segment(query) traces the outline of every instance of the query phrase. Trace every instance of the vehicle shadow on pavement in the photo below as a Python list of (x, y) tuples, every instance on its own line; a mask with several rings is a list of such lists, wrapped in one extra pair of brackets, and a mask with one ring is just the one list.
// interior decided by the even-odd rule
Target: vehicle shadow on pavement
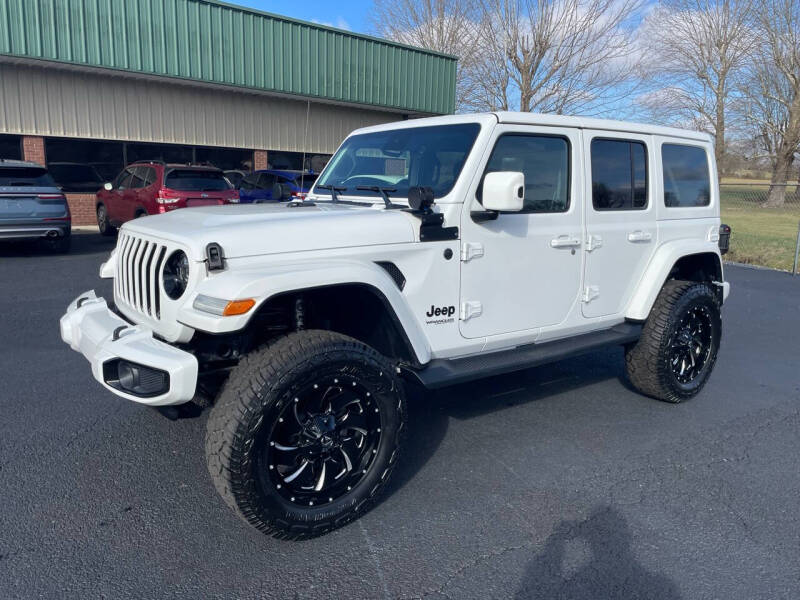
[(572, 600), (607, 598), (622, 600), (629, 599), (678, 600), (681, 596), (675, 583), (665, 576), (649, 571), (636, 560), (631, 547), (632, 534), (624, 517), (611, 506), (603, 506), (594, 510), (586, 520), (580, 521), (565, 520), (558, 524), (546, 542), (543, 549), (528, 565), (515, 600), (524, 600), (568, 598)]
[(408, 414), (407, 435), (403, 457), (398, 463), (391, 481), (383, 498), (387, 498), (399, 490), (415, 476), (435, 454), (447, 432), (450, 419), (469, 419), (495, 412), (517, 405), (532, 403), (610, 379), (624, 378), (623, 358), (619, 349), (606, 349), (580, 357), (505, 375), (434, 391), (428, 391), (413, 385), (407, 386)]
[(113, 250), (116, 244), (116, 237), (105, 237), (93, 232), (73, 232), (70, 251), (63, 255), (54, 254), (42, 243), (35, 241), (6, 242), (0, 243), (0, 257), (18, 258), (29, 257), (42, 257), (50, 255), (57, 256), (69, 256), (99, 254), (101, 255), (109, 253)]

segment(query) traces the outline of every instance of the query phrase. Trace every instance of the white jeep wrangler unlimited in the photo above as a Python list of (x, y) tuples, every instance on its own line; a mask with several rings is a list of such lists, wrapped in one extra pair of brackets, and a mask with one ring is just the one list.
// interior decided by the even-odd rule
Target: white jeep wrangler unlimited
[(675, 403), (698, 394), (713, 370), (721, 335), (720, 308), (728, 293), (721, 262), (730, 229), (720, 226), (717, 175), (710, 137), (700, 133), (612, 121), (513, 113), (497, 113), (412, 120), (358, 130), (345, 139), (304, 202), (191, 208), (128, 222), (120, 229), (118, 244), (99, 274), (114, 281), (114, 306), (89, 291), (72, 302), (60, 323), (62, 339), (90, 361), (94, 377), (117, 396), (151, 406), (179, 405), (222, 382), (207, 423), (207, 463), (218, 492), (241, 517), (262, 531), (286, 538), (318, 535), (356, 518), (375, 503), (400, 455), (406, 411), (404, 388), (411, 381), (433, 388), (523, 369), (609, 345), (624, 345), (629, 380), (647, 396)]

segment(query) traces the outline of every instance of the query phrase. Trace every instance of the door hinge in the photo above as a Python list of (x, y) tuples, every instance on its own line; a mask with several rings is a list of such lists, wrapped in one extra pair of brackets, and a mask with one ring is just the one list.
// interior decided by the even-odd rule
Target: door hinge
[(462, 245), (461, 254), (461, 261), (466, 262), (473, 258), (482, 257), (484, 254), (484, 248), (482, 244), (477, 242), (466, 242)]
[(587, 252), (590, 252), (597, 248), (602, 247), (602, 237), (597, 235), (588, 234), (586, 239), (586, 243), (585, 248)]
[(480, 301), (466, 301), (461, 304), (460, 316), (460, 320), (465, 321), (473, 317), (480, 316), (482, 313), (482, 305)]
[(583, 295), (582, 300), (584, 303), (588, 303), (599, 296), (600, 294), (599, 286), (592, 285), (586, 287)]

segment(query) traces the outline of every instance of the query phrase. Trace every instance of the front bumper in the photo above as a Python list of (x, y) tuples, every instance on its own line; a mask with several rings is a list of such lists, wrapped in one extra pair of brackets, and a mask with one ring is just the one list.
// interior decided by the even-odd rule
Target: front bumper
[[(111, 311), (102, 297), (98, 298), (93, 291), (88, 291), (74, 300), (60, 320), (61, 337), (72, 349), (81, 353), (90, 362), (93, 376), (110, 391), (123, 398), (151, 406), (161, 406), (182, 404), (192, 399), (195, 393), (198, 374), (198, 361), (193, 355), (154, 338), (151, 330), (141, 326), (131, 325)], [(157, 395), (142, 396), (120, 389), (119, 385), (112, 386), (106, 379), (109, 371), (104, 366), (120, 359), (136, 365), (164, 372), (168, 375), (168, 390)]]

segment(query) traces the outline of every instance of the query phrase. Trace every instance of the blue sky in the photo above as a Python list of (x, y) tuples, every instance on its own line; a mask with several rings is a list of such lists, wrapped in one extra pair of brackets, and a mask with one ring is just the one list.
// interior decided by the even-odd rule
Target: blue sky
[(285, 1), (263, 0), (225, 0), (232, 3), (307, 21), (315, 21), (323, 24), (350, 30), (361, 33), (371, 33), (367, 15), (372, 9), (372, 0), (346, 0), (338, 2), (327, 0), (304, 0), (300, 2), (290, 3)]

